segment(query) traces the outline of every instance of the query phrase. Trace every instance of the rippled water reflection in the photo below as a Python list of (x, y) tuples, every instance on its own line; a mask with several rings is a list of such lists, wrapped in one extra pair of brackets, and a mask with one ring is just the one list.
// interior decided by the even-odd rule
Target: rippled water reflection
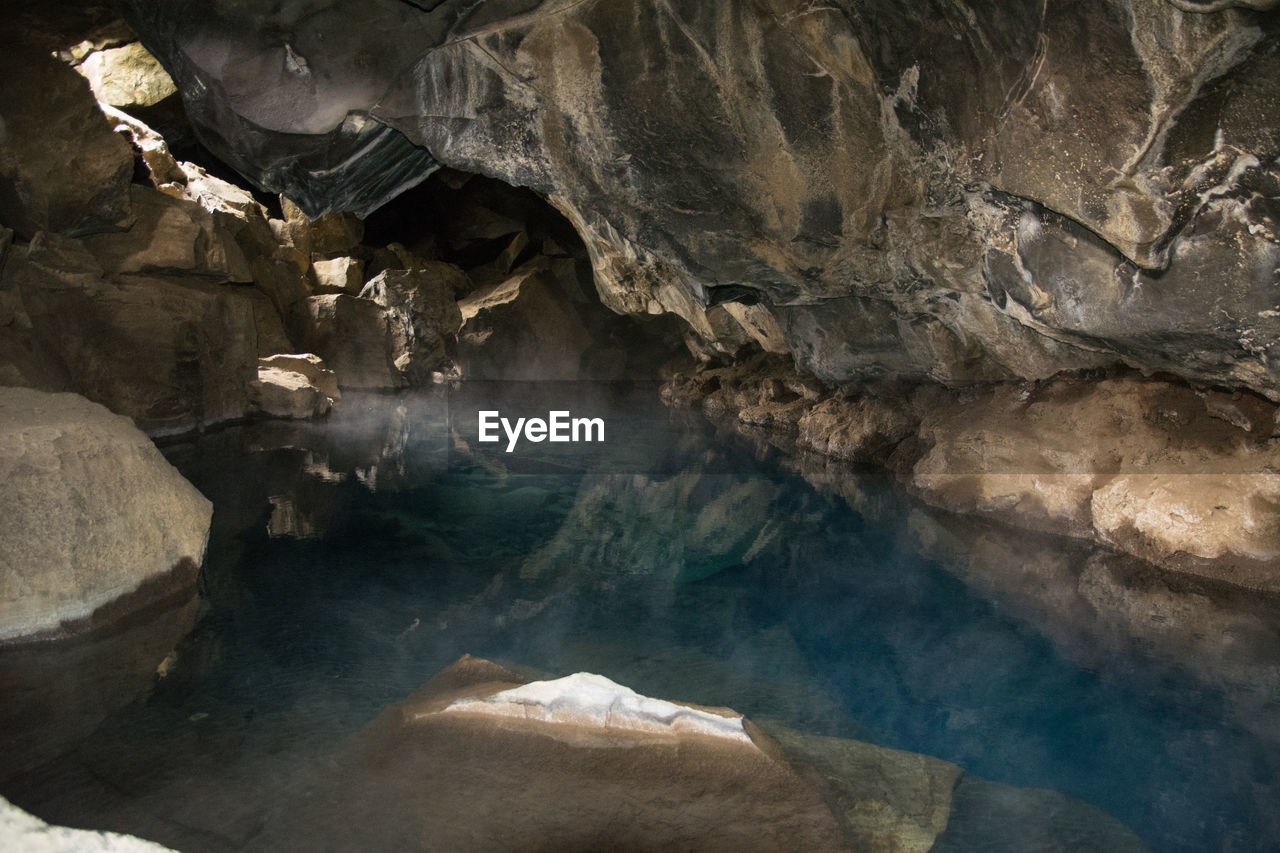
[[(465, 652), (556, 673), (596, 671), (650, 695), (725, 706), (813, 733), (853, 738), (938, 756), (997, 783), (1057, 790), (1110, 812), (1160, 850), (1246, 850), (1280, 846), (1275, 802), (1280, 801), (1280, 636), (1274, 603), (1183, 585), (1114, 557), (1056, 541), (930, 513), (878, 477), (789, 456), (657, 405), (654, 389), (487, 388), (396, 397), (348, 395), (328, 423), (246, 426), (168, 449), (169, 456), (215, 503), (214, 529), (204, 580), (205, 612), (161, 680), (62, 760), (8, 779), (0, 792), (48, 819), (132, 831), (189, 849), (231, 849), (250, 839), (333, 746)], [(534, 413), (549, 402), (608, 416), (611, 440), (602, 447), (527, 446), (518, 456), (475, 445), (475, 408), (496, 396)], [(993, 842), (980, 814), (942, 838), (943, 849), (985, 849)]]

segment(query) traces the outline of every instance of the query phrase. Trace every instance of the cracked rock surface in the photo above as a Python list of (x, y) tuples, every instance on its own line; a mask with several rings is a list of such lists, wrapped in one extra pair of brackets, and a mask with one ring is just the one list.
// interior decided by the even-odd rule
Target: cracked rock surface
[(177, 81), (194, 124), (208, 146), (264, 187), (285, 192), (311, 215), (342, 208), (364, 213), (446, 164), (544, 192), (574, 224), (591, 249), (598, 290), (614, 311), (679, 314), (712, 352), (753, 340), (790, 351), (800, 367), (831, 383), (888, 378), (997, 381), (1121, 363), (1280, 397), (1280, 373), (1272, 362), (1280, 325), (1280, 138), (1280, 19), (1268, 2), (1210, 3), (1158, 0), (1004, 3), (735, 0), (711, 5), (684, 0), (499, 0), (489, 3), (297, 0), (269, 13), (239, 4), (126, 0), (125, 15)]

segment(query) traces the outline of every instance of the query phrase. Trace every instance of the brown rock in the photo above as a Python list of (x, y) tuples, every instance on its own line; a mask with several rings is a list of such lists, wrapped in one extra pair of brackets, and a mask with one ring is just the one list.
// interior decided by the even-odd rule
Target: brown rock
[(318, 354), (335, 373), (340, 386), (346, 388), (398, 388), (404, 386), (404, 378), (394, 364), (391, 323), (387, 311), (371, 300), (341, 294), (313, 296), (300, 305), (301, 310), (295, 313), (296, 332), (293, 336), (305, 350)]
[(0, 220), (28, 239), (40, 230), (78, 234), (115, 227), (116, 223), (127, 223), (130, 212), (129, 187), (133, 172), (132, 152), (99, 109), (87, 83), (70, 68), (43, 52), (6, 45), (0, 56), (0, 78), (6, 81), (0, 92), (0, 117), (4, 130), (0, 137)]
[(208, 276), (216, 280), (246, 282), (254, 279), (243, 253), (225, 224), (198, 203), (146, 187), (134, 185), (129, 188), (136, 221), (127, 231), (92, 235), (85, 238), (85, 243), (109, 273), (166, 272), (191, 273)]
[(461, 270), (451, 265), (439, 262), (428, 262), (416, 270), (385, 270), (365, 285), (360, 296), (385, 308), (389, 323), (391, 354), (394, 365), (405, 377), (409, 384), (421, 384), (429, 380), (431, 372), (448, 366), (453, 343), (462, 324), (462, 316), (455, 298), (455, 282), (465, 277)]
[(281, 205), (286, 219), (279, 227), (281, 234), (290, 244), (304, 252), (308, 256), (327, 258), (349, 253), (360, 245), (364, 234), (364, 223), (353, 214), (341, 212), (329, 213), (312, 220), (287, 198), (281, 195)]
[(194, 583), (194, 568), (203, 559), (212, 505), (161, 456), (149, 439), (128, 420), (76, 395), (9, 388), (0, 389), (0, 594), (0, 641), (81, 630), (98, 625), (112, 605), (117, 618), (155, 598), (146, 588), (161, 582)]
[(331, 398), (318, 388), (302, 373), (275, 366), (260, 366), (257, 379), (250, 385), (250, 400), (255, 410), (270, 417), (297, 419), (307, 419), (327, 414), (332, 404)]
[(291, 354), (281, 353), (258, 359), (260, 370), (265, 367), (282, 369), (303, 374), (307, 380), (327, 396), (335, 400), (340, 399), (341, 396), (335, 373), (327, 368), (323, 360), (313, 353)]
[[(787, 764), (749, 740), (720, 738), (698, 733), (637, 731), (624, 727), (445, 711), (455, 699), (491, 697), (499, 691), (520, 688), (525, 678), (486, 661), (465, 657), (406, 700), (390, 708), (360, 734), (339, 759), (335, 776), (318, 784), (252, 843), (252, 849), (268, 849), (310, 838), (332, 846), (387, 849), (419, 846), (424, 836), (440, 849), (514, 849), (527, 847), (531, 838), (553, 849), (639, 849), (826, 850), (845, 849), (841, 828), (818, 795)], [(357, 822), (337, 816), (355, 813), (364, 816)], [(429, 799), (420, 795), (425, 786), (434, 792)]]
[(137, 41), (118, 47), (113, 47), (95, 51), (84, 57), (76, 69), (87, 79), (97, 101), (117, 107), (149, 107), (176, 93), (173, 81), (157, 60)]
[(358, 259), (344, 256), (326, 260), (318, 260), (311, 263), (317, 293), (345, 293), (358, 296), (364, 284), (362, 265)]

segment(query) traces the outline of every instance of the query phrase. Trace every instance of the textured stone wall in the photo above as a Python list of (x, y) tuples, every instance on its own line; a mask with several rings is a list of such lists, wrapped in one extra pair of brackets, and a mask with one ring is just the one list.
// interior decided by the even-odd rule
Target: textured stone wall
[(1280, 17), (1269, 2), (1195, 4), (1184, 0), (1077, 0), (851, 2), (573, 0), (411, 3), (301, 0), (276, 6), (265, 22), (257, 5), (126, 0), (125, 15), (177, 80), (197, 129), (210, 147), (264, 186), (286, 192), (313, 215), (335, 207), (370, 209), (444, 163), (544, 192), (576, 226), (592, 251), (598, 290), (617, 312), (678, 314), (715, 350), (753, 338), (829, 382), (929, 377), (949, 383), (1049, 376), (1061, 370), (1121, 364), (1280, 396), (1280, 373), (1272, 362), (1280, 323), (1280, 52)]

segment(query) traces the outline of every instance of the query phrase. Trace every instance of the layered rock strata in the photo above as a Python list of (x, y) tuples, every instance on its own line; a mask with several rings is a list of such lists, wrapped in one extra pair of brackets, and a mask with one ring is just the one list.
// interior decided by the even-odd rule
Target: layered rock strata
[(1178, 383), (1135, 377), (1057, 379), (1051, 382), (996, 385), (952, 392), (935, 385), (830, 392), (791, 371), (784, 362), (759, 359), (736, 366), (677, 375), (662, 391), (672, 405), (699, 405), (708, 413), (789, 436), (797, 448), (845, 461), (886, 463), (912, 492), (931, 504), (955, 512), (983, 516), (1018, 527), (1095, 541), (1166, 568), (1270, 592), (1280, 591), (1280, 504), (1277, 499), (1280, 446), (1276, 405), (1256, 395), (1194, 390)]

